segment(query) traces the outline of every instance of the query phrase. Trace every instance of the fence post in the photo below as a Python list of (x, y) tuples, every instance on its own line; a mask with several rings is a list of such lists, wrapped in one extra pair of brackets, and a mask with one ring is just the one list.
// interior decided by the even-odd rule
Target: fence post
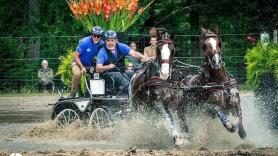
[(277, 43), (277, 30), (274, 30), (273, 33), (273, 42), (276, 43)]

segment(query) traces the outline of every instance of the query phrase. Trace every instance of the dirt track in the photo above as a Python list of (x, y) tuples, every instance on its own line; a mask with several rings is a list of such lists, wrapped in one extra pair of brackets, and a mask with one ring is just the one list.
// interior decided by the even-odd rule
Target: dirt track
[[(234, 135), (228, 134), (223, 130), (216, 134), (212, 133), (222, 125), (210, 128), (211, 138), (204, 137), (208, 144), (201, 144), (205, 140), (199, 136), (200, 132), (202, 136), (204, 131), (200, 131), (197, 138), (197, 145), (189, 146), (182, 148), (176, 148), (169, 144), (170, 140), (165, 139), (165, 130), (160, 127), (152, 127), (146, 126), (141, 120), (130, 123), (120, 123), (115, 131), (120, 137), (116, 138), (104, 133), (96, 135), (86, 128), (70, 129), (66, 131), (61, 131), (53, 130), (53, 127), (49, 126), (49, 121), (41, 123), (0, 123), (0, 156), (5, 155), (5, 156), (15, 152), (30, 156), (37, 155), (66, 155), (145, 155), (186, 155), (190, 156), (197, 155), (274, 155), (278, 155), (277, 141), (278, 142), (277, 134), (268, 136), (261, 136), (266, 130), (255, 129), (250, 126), (251, 134), (249, 133), (250, 138), (243, 142)], [(58, 99), (57, 95), (48, 95), (46, 96), (35, 96), (13, 97), (0, 97), (0, 113), (12, 111), (22, 112), (34, 111), (50, 113), (52, 106), (47, 104), (54, 104)], [(243, 102), (243, 107), (249, 104), (248, 102), (253, 99), (252, 93), (245, 93), (241, 95)], [(251, 122), (246, 121), (248, 131), (248, 126)], [(129, 149), (135, 145), (138, 148)], [(109, 143), (101, 141), (107, 139)], [(147, 145), (139, 147), (142, 143)], [(270, 145), (271, 148), (263, 148)], [(158, 135), (158, 130), (162, 131)], [(222, 136), (219, 138), (214, 138), (218, 136)], [(210, 144), (214, 144), (212, 147)], [(262, 133), (258, 131), (263, 131)]]
[[(208, 150), (204, 148), (200, 148), (202, 149), (191, 150), (193, 149), (173, 150), (133, 150), (131, 151), (127, 149), (128, 150), (105, 150), (93, 149), (95, 150), (89, 149), (91, 150), (85, 149), (81, 149), (77, 151), (66, 151), (62, 150), (50, 151), (47, 150), (43, 151), (39, 151), (25, 152), (27, 151), (19, 152), (23, 155), (34, 156), (53, 156), (51, 155), (60, 156), (70, 156), (68, 155), (77, 156), (127, 156), (131, 155), (146, 156), (158, 156), (162, 155), (175, 156), (213, 156), (217, 155), (226, 156), (277, 156), (278, 150), (276, 149), (265, 148), (236, 150)], [(12, 151), (0, 151), (0, 156), (6, 156), (12, 153)]]

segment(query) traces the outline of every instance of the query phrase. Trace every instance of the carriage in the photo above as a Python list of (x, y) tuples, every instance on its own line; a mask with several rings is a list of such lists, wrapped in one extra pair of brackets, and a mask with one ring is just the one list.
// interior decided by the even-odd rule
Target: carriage
[[(122, 117), (130, 111), (128, 104), (130, 100), (128, 93), (123, 91), (124, 88), (115, 87), (115, 83), (113, 78), (106, 76), (100, 76), (100, 74), (94, 72), (93, 68), (91, 68), (90, 73), (83, 76), (85, 80), (86, 90), (86, 97), (68, 98), (64, 98), (60, 92), (60, 97), (58, 101), (54, 105), (52, 109), (52, 113), (51, 118), (56, 121), (58, 126), (64, 127), (73, 122), (78, 120), (84, 122), (89, 126), (100, 129), (110, 127), (113, 125), (113, 119), (120, 117)], [(129, 87), (128, 83), (125, 87)]]
[[(174, 58), (175, 50), (172, 40), (165, 38), (161, 40), (157, 47), (157, 56), (155, 60), (151, 60), (144, 65), (137, 68), (134, 75), (129, 80), (129, 84), (122, 88), (118, 88), (115, 84), (113, 78), (101, 76), (97, 73), (92, 73), (92, 77), (88, 82), (86, 79), (86, 87), (90, 97), (86, 98), (60, 98), (53, 108), (52, 119), (56, 119), (58, 125), (63, 126), (67, 125), (78, 119), (95, 128), (99, 129), (113, 126), (113, 120), (117, 117), (122, 117), (138, 110), (136, 100), (139, 101), (139, 105), (147, 105), (143, 111), (154, 110), (167, 122), (169, 133), (173, 136), (176, 145), (182, 144), (182, 134), (178, 132), (173, 116), (173, 111), (177, 111), (178, 117), (181, 121), (180, 128), (183, 133), (188, 133), (188, 128), (186, 120), (187, 105), (191, 102), (188, 100), (192, 99), (197, 103), (211, 102), (211, 104), (208, 110), (212, 115), (213, 118), (218, 117), (221, 121), (224, 127), (230, 132), (234, 132), (238, 131), (239, 136), (243, 139), (247, 136), (243, 126), (239, 95), (236, 81), (227, 71), (221, 58), (221, 41), (216, 34), (206, 30), (206, 33), (203, 35), (202, 44), (205, 54), (205, 63), (202, 68), (180, 62)], [(237, 118), (234, 123), (228, 119), (226, 112)], [(172, 101), (176, 107), (172, 109)], [(123, 91), (128, 86), (128, 92)], [(128, 78), (124, 73), (120, 73), (124, 76)]]

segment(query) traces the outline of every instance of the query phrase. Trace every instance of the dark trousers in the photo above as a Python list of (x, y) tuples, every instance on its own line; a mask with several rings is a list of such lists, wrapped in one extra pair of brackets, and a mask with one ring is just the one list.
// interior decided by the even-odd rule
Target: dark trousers
[(53, 81), (43, 82), (45, 81), (39, 81), (38, 86), (38, 91), (40, 92), (44, 92), (42, 91), (46, 90), (50, 92), (53, 92), (54, 85)]

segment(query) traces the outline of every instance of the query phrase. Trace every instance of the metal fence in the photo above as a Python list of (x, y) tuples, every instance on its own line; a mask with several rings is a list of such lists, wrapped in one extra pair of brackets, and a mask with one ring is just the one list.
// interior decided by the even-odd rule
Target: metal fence
[[(0, 37), (0, 82), (1, 80), (0, 89), (2, 92), (25, 89), (30, 90), (36, 90), (38, 81), (37, 74), (38, 69), (41, 67), (41, 62), (43, 59), (47, 59), (51, 68), (52, 68), (56, 74), (60, 63), (59, 56), (66, 56), (69, 50), (74, 50), (77, 45), (79, 40), (83, 36), (52, 36), (50, 37)], [(246, 78), (245, 63), (244, 57), (247, 49), (252, 45), (246, 41), (246, 34), (223, 34), (221, 35), (223, 51), (223, 58), (226, 64), (228, 71), (236, 77), (240, 82), (244, 82)], [(204, 61), (204, 57), (200, 42), (200, 35), (175, 35), (174, 42), (176, 49), (176, 57), (181, 61), (190, 64), (201, 66)], [(143, 52), (143, 48), (149, 44), (147, 41), (149, 37), (147, 35), (127, 34), (125, 38), (126, 43), (128, 44), (133, 41), (137, 44), (138, 51)], [(55, 78), (59, 79), (59, 75)]]

